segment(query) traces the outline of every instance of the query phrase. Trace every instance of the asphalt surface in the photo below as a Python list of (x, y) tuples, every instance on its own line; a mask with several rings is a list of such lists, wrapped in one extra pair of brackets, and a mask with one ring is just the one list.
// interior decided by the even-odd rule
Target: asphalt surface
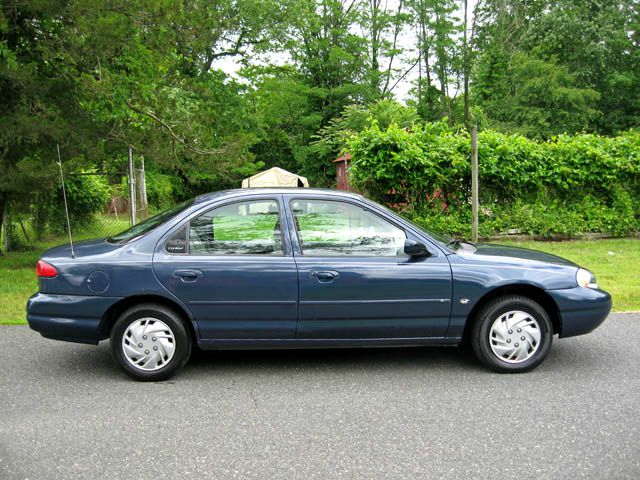
[(611, 315), (600, 329), (586, 336), (556, 341), (546, 362), (534, 372), (522, 375), (500, 375), (483, 370), (474, 359), (455, 348), (435, 348), (256, 352), (210, 352), (197, 354), (181, 374), (169, 382), (145, 384), (128, 380), (112, 362), (106, 342), (97, 347), (48, 341), (26, 327), (0, 327), (0, 479), (134, 478), (138, 479), (187, 478), (435, 478), (640, 479), (640, 314)]

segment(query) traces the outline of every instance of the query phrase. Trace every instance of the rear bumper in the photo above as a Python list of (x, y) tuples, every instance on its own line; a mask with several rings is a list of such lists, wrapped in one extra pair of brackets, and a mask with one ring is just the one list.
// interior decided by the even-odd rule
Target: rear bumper
[(585, 334), (590, 332), (599, 326), (607, 317), (610, 312), (612, 304), (610, 294), (602, 290), (579, 287), (570, 289), (554, 290), (547, 291), (555, 301), (558, 306), (562, 322), (560, 337), (562, 338)]
[(102, 318), (107, 309), (121, 299), (117, 297), (83, 296), (75, 295), (61, 295), (36, 293), (27, 301), (27, 318), (30, 328), (40, 333), (43, 337), (65, 341), (82, 343), (97, 344), (101, 338), (100, 326)]

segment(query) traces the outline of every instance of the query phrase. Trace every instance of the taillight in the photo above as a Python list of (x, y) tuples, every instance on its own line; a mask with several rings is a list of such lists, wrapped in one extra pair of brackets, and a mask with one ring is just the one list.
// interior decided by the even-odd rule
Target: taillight
[(56, 268), (50, 264), (42, 260), (38, 260), (36, 267), (36, 272), (38, 277), (45, 277), (49, 278), (57, 276), (58, 272)]

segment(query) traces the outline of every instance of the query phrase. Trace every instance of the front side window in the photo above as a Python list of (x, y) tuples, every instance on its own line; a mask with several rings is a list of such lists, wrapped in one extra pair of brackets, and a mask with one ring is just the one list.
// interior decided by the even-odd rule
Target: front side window
[(189, 247), (189, 254), (226, 255), (283, 255), (283, 247), (278, 204), (275, 200), (258, 200), (234, 203), (216, 208), (201, 215), (190, 222), (188, 239)]
[(375, 214), (356, 205), (339, 201), (313, 200), (294, 200), (291, 204), (300, 243), (303, 255), (312, 256), (404, 256), (404, 243), (406, 236), (404, 231)]

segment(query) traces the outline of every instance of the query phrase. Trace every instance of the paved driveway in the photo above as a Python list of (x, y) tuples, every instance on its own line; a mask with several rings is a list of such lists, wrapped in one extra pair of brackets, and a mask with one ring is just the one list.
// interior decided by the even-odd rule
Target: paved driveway
[(416, 349), (201, 353), (171, 382), (146, 384), (129, 381), (112, 363), (106, 342), (98, 347), (60, 343), (43, 339), (25, 327), (0, 327), (0, 479), (133, 478), (413, 478), (640, 478), (640, 314), (612, 315), (599, 330), (589, 335), (555, 342), (548, 360), (536, 371), (522, 375), (490, 374), (456, 349)]

